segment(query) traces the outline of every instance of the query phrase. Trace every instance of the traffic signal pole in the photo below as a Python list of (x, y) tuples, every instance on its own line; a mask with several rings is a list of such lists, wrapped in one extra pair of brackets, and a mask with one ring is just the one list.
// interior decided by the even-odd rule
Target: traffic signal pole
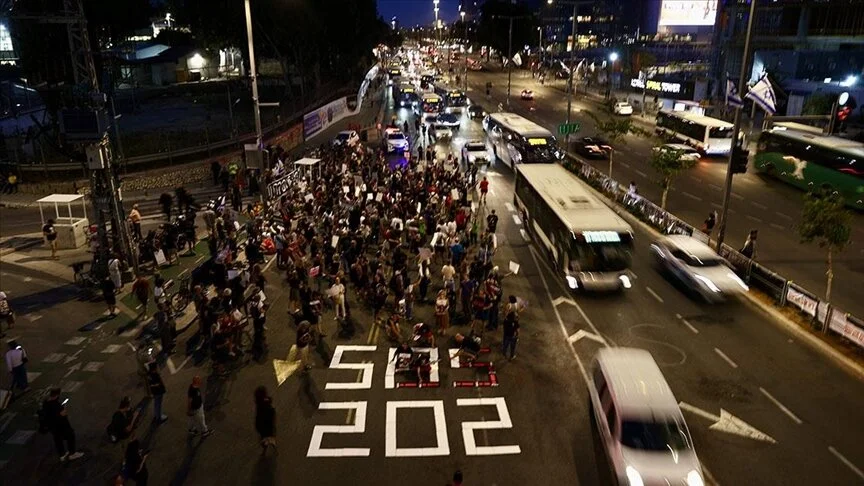
[[(739, 145), (739, 138), (741, 127), (741, 107), (736, 107), (735, 109), (731, 148), (727, 165), (727, 172), (725, 182), (721, 216), (718, 231), (717, 251), (719, 253), (725, 238), (725, 234), (727, 226), (729, 206), (731, 197), (732, 185), (734, 172), (733, 167), (736, 150)], [(743, 95), (746, 85), (747, 75), (748, 57), (750, 46), (752, 28), (756, 10), (756, 4), (757, 0), (750, 0), (750, 9), (749, 14), (740, 74), (738, 85), (738, 93)]]

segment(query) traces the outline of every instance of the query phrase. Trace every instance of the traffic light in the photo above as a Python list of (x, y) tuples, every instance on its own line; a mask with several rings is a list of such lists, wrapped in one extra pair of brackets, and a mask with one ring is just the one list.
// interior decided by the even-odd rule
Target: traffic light
[(748, 161), (749, 155), (749, 151), (745, 149), (735, 146), (732, 151), (732, 155), (731, 168), (733, 174), (742, 174), (747, 172)]

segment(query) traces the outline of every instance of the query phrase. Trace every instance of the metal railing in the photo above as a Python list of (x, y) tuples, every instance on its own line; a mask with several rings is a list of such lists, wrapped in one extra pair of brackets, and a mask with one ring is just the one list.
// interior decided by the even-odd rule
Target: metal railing
[[(778, 306), (793, 308), (808, 319), (813, 327), (824, 333), (834, 333), (858, 347), (859, 351), (864, 351), (864, 320), (849, 313), (827, 301), (820, 299), (817, 295), (794, 282), (762, 265), (724, 244), (719, 251), (720, 256), (726, 259), (733, 267), (736, 273), (751, 287), (760, 291), (771, 298)], [(593, 187), (617, 203), (623, 208), (663, 234), (685, 234), (708, 241), (707, 235), (641, 196), (629, 195), (619, 183), (578, 158), (568, 154), (568, 158), (564, 161), (563, 165)]]

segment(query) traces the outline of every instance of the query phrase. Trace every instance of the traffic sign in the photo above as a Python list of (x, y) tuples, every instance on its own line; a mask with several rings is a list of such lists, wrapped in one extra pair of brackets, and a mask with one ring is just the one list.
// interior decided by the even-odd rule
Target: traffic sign
[(559, 125), (558, 130), (558, 134), (563, 135), (572, 134), (577, 132), (580, 130), (581, 126), (579, 122), (573, 122), (575, 123), (563, 124)]

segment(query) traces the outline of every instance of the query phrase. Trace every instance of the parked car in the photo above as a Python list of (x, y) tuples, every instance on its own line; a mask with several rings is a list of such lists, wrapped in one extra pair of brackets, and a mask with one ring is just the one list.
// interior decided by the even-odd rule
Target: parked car
[(451, 113), (442, 113), (436, 116), (435, 124), (445, 126), (451, 128), (459, 128), (460, 122), (458, 115)]
[(577, 140), (575, 147), (576, 152), (585, 157), (590, 158), (608, 158), (608, 154), (612, 151), (612, 147), (608, 142), (600, 138), (594, 137), (585, 137)]
[(701, 154), (694, 148), (684, 144), (669, 143), (658, 147), (654, 147), (653, 151), (677, 151), (682, 153), (681, 159), (688, 160), (692, 160), (697, 161), (701, 159)]
[(409, 145), (408, 140), (404, 133), (400, 130), (395, 128), (388, 128), (385, 132), (385, 138), (386, 148), (388, 153), (408, 151)]
[(613, 106), (613, 113), (617, 115), (628, 116), (633, 115), (633, 107), (627, 102), (616, 102)]
[(523, 100), (534, 100), (534, 94), (532, 90), (527, 89), (523, 89), (520, 94), (520, 98)]
[(690, 289), (709, 302), (719, 302), (730, 296), (746, 292), (750, 289), (735, 273), (726, 260), (721, 257), (706, 243), (691, 236), (683, 235), (670, 235), (658, 240), (651, 245), (651, 250), (659, 269), (679, 281)]
[(333, 145), (346, 145), (352, 147), (361, 142), (359, 135), (356, 131), (352, 130), (348, 130), (339, 132), (333, 141)]
[(462, 158), (466, 163), (466, 165), (488, 165), (491, 160), (485, 143), (481, 140), (470, 140), (463, 145), (462, 152)]

